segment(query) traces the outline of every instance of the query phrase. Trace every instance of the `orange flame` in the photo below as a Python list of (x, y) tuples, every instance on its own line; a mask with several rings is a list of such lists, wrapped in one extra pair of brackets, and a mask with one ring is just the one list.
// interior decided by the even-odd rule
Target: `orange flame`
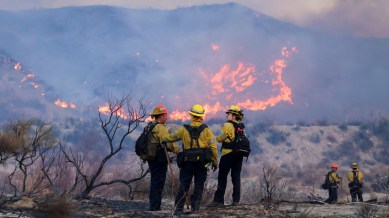
[(20, 63), (19, 62), (15, 64), (14, 67), (15, 70), (21, 70), (21, 68), (22, 68)]
[(69, 104), (70, 108), (75, 109), (76, 108), (76, 104), (72, 102), (69, 102)]
[(220, 48), (219, 45), (212, 43), (211, 45), (211, 49), (214, 51), (219, 51)]
[(40, 87), (39, 84), (35, 83), (36, 82), (31, 82), (31, 85), (36, 89), (38, 89)]
[[(209, 74), (202, 71), (198, 72), (205, 78), (205, 80), (210, 82), (210, 97), (220, 98), (219, 95), (223, 94), (224, 99), (230, 101), (234, 101), (234, 94), (241, 92), (253, 85), (257, 79), (258, 74), (254, 65), (241, 62), (238, 62), (236, 68), (232, 69), (231, 65), (227, 64), (223, 65), (216, 73), (209, 78)], [(264, 100), (252, 99), (246, 99), (242, 101), (236, 101), (232, 103), (246, 110), (265, 110), (269, 107), (273, 107), (283, 101), (292, 104), (292, 90), (285, 82), (282, 77), (283, 71), (287, 66), (285, 58), (289, 58), (294, 53), (298, 51), (296, 47), (289, 49), (286, 47), (281, 48), (281, 58), (274, 61), (269, 68), (270, 74), (274, 76), (271, 82), (273, 88), (273, 92), (277, 92), (276, 95)], [(214, 115), (219, 112), (227, 110), (228, 106), (222, 105), (218, 100), (214, 104), (204, 103), (205, 114), (209, 114)], [(184, 121), (190, 118), (188, 112), (183, 112), (179, 110), (175, 110), (169, 114), (170, 119)]]
[(67, 108), (68, 106), (68, 104), (67, 103), (62, 101), (58, 99), (54, 102), (57, 106), (64, 108)]
[[(68, 102), (62, 101), (59, 99), (58, 99), (53, 103), (56, 105), (63, 108), (67, 108), (69, 107), (73, 109), (76, 108), (76, 104), (75, 104), (72, 102), (66, 103)], [(43, 93), (42, 96), (44, 95)]]
[(245, 64), (241, 62), (238, 62), (237, 68), (232, 70), (229, 64), (222, 66), (220, 70), (211, 78), (212, 88), (212, 94), (222, 93), (229, 90), (225, 85), (233, 89), (238, 92), (242, 91), (253, 84), (256, 78), (252, 74), (255, 70), (255, 66), (249, 64)]
[(23, 79), (19, 82), (23, 83), (27, 80), (36, 76), (35, 75), (34, 73), (30, 73), (28, 74), (22, 78)]
[(140, 115), (136, 114), (133, 118), (132, 115), (127, 114), (123, 109), (124, 108), (117, 108), (119, 107), (113, 108), (112, 109), (108, 103), (104, 103), (106, 104), (103, 106), (99, 106), (98, 111), (99, 112), (101, 113), (109, 116), (113, 111), (113, 115), (116, 115), (123, 119), (129, 119), (130, 117), (134, 119), (139, 119), (140, 117)]

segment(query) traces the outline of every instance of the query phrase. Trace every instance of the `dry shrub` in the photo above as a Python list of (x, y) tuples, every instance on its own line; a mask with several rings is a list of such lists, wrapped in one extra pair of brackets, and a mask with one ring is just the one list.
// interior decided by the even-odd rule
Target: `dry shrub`
[(7, 133), (1, 133), (0, 136), (0, 152), (13, 153), (14, 153), (21, 148), (20, 140), (18, 138), (11, 134)]
[(175, 163), (171, 163), (168, 167), (165, 184), (164, 191), (164, 197), (174, 199), (178, 192), (180, 183), (179, 180), (179, 169), (176, 165)]
[(217, 188), (217, 183), (216, 181), (207, 179), (204, 185), (204, 189), (203, 191), (201, 204), (204, 205), (213, 201), (214, 194)]
[(364, 218), (377, 217), (379, 210), (380, 209), (376, 206), (369, 204), (361, 204), (358, 209), (356, 215), (359, 218)]
[(150, 186), (150, 177), (147, 177), (143, 179), (132, 184), (132, 190), (129, 194), (131, 199), (144, 200), (148, 199)]
[(50, 195), (52, 196), (47, 196), (45, 200), (43, 202), (39, 203), (38, 204), (37, 211), (41, 214), (40, 217), (60, 218), (75, 217), (76, 211), (77, 206), (75, 201), (70, 198), (66, 196), (56, 196)]
[(2, 164), (10, 158), (12, 154), (16, 153), (19, 149), (20, 151), (21, 145), (20, 140), (12, 134), (6, 133), (0, 133), (0, 164)]

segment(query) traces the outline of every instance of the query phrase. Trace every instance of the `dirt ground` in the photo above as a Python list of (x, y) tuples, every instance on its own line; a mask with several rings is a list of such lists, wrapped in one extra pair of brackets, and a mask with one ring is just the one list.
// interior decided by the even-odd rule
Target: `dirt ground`
[[(389, 217), (389, 204), (365, 203), (341, 203), (329, 205), (316, 202), (295, 203), (291, 202), (287, 202), (279, 204), (275, 207), (266, 210), (263, 204), (244, 204), (237, 206), (226, 206), (215, 208), (208, 208), (203, 206), (199, 212), (195, 214), (187, 213), (179, 217), (226, 217), (230, 218), (235, 217), (321, 217), (374, 217)], [(66, 213), (65, 211), (61, 214), (61, 209), (56, 209), (56, 212), (49, 212), (37, 204), (28, 206), (19, 204), (16, 202), (3, 204), (0, 210), (0, 217), (81, 217), (85, 218), (104, 217), (110, 218), (119, 217), (173, 217), (173, 202), (164, 202), (163, 206), (161, 211), (153, 212), (147, 211), (148, 205), (147, 201), (110, 200), (101, 198), (88, 199), (90, 200), (73, 201), (75, 206), (73, 212)], [(185, 209), (186, 212), (190, 211)]]

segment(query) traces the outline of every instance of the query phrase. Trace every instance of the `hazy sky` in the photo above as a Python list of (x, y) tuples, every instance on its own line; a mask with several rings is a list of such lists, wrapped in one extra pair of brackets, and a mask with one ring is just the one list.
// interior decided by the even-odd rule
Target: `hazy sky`
[(389, 30), (387, 22), (389, 19), (389, 0), (241, 0), (237, 1), (225, 0), (108, 0), (9, 0), (0, 0), (0, 9), (7, 10), (23, 10), (43, 8), (54, 8), (68, 6), (97, 5), (111, 5), (129, 8), (145, 8), (168, 9), (174, 9), (178, 7), (186, 7), (195, 5), (212, 4), (218, 4), (230, 2), (235, 2), (279, 19), (300, 25), (345, 35), (368, 37), (389, 37)]

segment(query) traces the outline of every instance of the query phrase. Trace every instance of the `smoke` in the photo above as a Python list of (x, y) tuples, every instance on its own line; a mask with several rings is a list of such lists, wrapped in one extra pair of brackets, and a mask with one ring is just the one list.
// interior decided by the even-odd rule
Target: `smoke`
[[(338, 37), (327, 33), (313, 31), (282, 22), (235, 4), (185, 8), (169, 11), (145, 9), (137, 10), (101, 6), (68, 8), (19, 12), (0, 12), (0, 20), (7, 20), (0, 27), (0, 48), (29, 68), (46, 84), (51, 87), (52, 96), (59, 96), (49, 101), (73, 102), (79, 108), (96, 108), (103, 104), (108, 93), (119, 96), (131, 90), (151, 101), (151, 106), (162, 103), (168, 106), (169, 110), (186, 113), (193, 104), (199, 103), (205, 105), (212, 116), (219, 116), (230, 104), (238, 104), (251, 115), (253, 119), (268, 117), (282, 122), (289, 121), (329, 119), (327, 120), (364, 119), (373, 111), (379, 110), (387, 113), (389, 106), (385, 94), (388, 66), (386, 59), (389, 51), (387, 40)], [(282, 73), (274, 74), (275, 69), (282, 69)], [(278, 62), (282, 67), (275, 67)]]
[(343, 0), (345, 1), (336, 1), (332, 8), (322, 13), (312, 17), (309, 21), (307, 26), (308, 26), (314, 29), (318, 29), (338, 34), (352, 36), (385, 38), (389, 37), (389, 29), (386, 28), (389, 17), (389, 2), (385, 0), (365, 1)]

